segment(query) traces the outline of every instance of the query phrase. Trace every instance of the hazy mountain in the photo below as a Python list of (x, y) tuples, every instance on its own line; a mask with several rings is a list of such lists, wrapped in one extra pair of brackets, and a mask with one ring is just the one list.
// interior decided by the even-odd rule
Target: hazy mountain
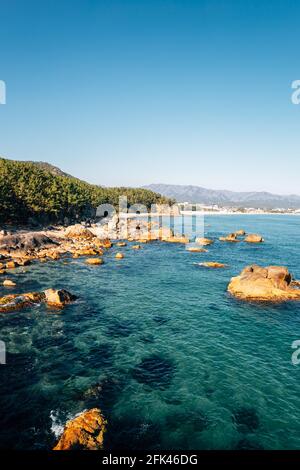
[(199, 186), (185, 185), (151, 184), (143, 187), (159, 193), (165, 196), (176, 199), (177, 202), (184, 202), (208, 204), (217, 204), (224, 207), (232, 206), (237, 207), (248, 207), (268, 209), (283, 208), (300, 208), (300, 196), (296, 195), (278, 195), (267, 192), (237, 192), (226, 190), (217, 190), (207, 189)]

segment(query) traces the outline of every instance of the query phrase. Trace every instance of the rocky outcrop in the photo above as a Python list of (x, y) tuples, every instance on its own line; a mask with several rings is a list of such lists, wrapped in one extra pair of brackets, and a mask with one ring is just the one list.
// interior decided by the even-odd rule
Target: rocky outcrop
[(58, 290), (52, 289), (48, 289), (44, 291), (45, 297), (45, 302), (50, 306), (58, 307), (60, 308), (76, 300), (78, 298), (64, 289)]
[(2, 313), (14, 311), (20, 309), (34, 305), (43, 302), (50, 306), (63, 307), (68, 304), (74, 301), (77, 297), (71, 294), (64, 289), (60, 290), (49, 289), (43, 292), (34, 292), (30, 293), (18, 294), (7, 295), (0, 298), (0, 312)]
[(248, 243), (260, 243), (264, 242), (264, 240), (262, 236), (257, 234), (248, 234), (244, 241)]
[(7, 295), (0, 298), (0, 312), (2, 313), (9, 312), (24, 308), (41, 302), (45, 300), (45, 294), (43, 293), (34, 292), (34, 293), (17, 294), (11, 295)]
[(99, 258), (88, 258), (87, 260), (86, 258), (86, 263), (90, 265), (99, 265), (103, 264), (103, 259)]
[(4, 279), (3, 286), (6, 287), (12, 287), (16, 286), (16, 283), (14, 281), (7, 279), (5, 281)]
[(202, 248), (199, 246), (188, 246), (186, 249), (187, 251), (192, 252), (207, 252), (207, 250), (203, 248)]
[(181, 243), (186, 244), (190, 242), (189, 238), (188, 238), (184, 236), (174, 236), (164, 240), (165, 241), (171, 243)]
[(205, 246), (210, 245), (214, 243), (214, 241), (208, 238), (200, 237), (199, 237), (195, 239), (195, 242), (200, 245)]
[(231, 242), (236, 242), (241, 241), (237, 239), (237, 237), (236, 233), (232, 233), (224, 237), (220, 237), (219, 239), (220, 241)]
[(291, 275), (286, 267), (278, 266), (261, 267), (256, 265), (252, 265), (245, 268), (240, 275), (232, 278), (228, 286), (228, 291), (233, 295), (238, 298), (246, 300), (271, 301), (300, 300), (300, 290), (292, 279)]
[(210, 268), (222, 268), (226, 267), (226, 265), (222, 263), (216, 262), (201, 262), (203, 263), (198, 263), (202, 266)]
[(8, 269), (14, 269), (18, 267), (19, 265), (19, 263), (15, 261), (11, 260), (12, 261), (8, 261), (5, 266), (7, 270)]
[(0, 239), (0, 250), (4, 252), (19, 251), (25, 252), (47, 246), (57, 245), (56, 241), (50, 238), (42, 232), (29, 232), (25, 233), (21, 233), (9, 235), (2, 236)]
[(63, 433), (59, 441), (56, 445), (53, 450), (99, 450), (103, 449), (104, 435), (106, 431), (106, 427), (107, 423), (103, 416), (99, 408), (93, 408), (82, 413), (78, 416), (66, 423)]
[(89, 240), (95, 237), (95, 236), (90, 230), (79, 224), (75, 224), (75, 225), (70, 226), (66, 229), (65, 234), (66, 238), (79, 239), (85, 239)]
[(245, 236), (246, 233), (245, 230), (241, 229), (236, 231), (233, 233), (237, 236)]

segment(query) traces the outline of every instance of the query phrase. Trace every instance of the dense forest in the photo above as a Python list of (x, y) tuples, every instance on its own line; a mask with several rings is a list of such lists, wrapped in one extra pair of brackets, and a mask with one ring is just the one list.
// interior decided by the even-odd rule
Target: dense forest
[(0, 158), (0, 216), (2, 223), (61, 223), (90, 218), (95, 216), (96, 209), (100, 204), (107, 203), (118, 206), (120, 195), (127, 195), (128, 205), (136, 203), (143, 204), (149, 208), (152, 204), (168, 204), (174, 201), (148, 190), (137, 188), (108, 188), (90, 184), (74, 177), (67, 175), (48, 164), (16, 161)]

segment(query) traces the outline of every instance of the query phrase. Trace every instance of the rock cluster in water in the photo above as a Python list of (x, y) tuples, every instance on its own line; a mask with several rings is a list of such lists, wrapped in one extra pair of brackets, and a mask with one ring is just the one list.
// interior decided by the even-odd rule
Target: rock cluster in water
[(34, 292), (19, 294), (14, 294), (6, 295), (0, 298), (0, 312), (2, 313), (14, 311), (23, 308), (31, 306), (35, 304), (39, 304), (43, 302), (50, 306), (61, 308), (70, 303), (76, 300), (76, 296), (63, 289), (59, 290), (49, 289), (42, 292)]
[(300, 290), (297, 286), (297, 282), (293, 282), (291, 275), (286, 267), (278, 266), (261, 267), (256, 265), (245, 267), (240, 275), (232, 278), (228, 286), (228, 291), (233, 295), (238, 298), (245, 300), (270, 301), (300, 300)]

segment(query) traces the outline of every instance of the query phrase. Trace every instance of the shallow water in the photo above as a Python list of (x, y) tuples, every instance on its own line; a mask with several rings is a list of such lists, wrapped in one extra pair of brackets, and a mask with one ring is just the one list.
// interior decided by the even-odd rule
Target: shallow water
[[(232, 298), (225, 292), (229, 279), (250, 263), (287, 265), (296, 278), (300, 278), (300, 218), (292, 216), (206, 216), (205, 236), (216, 237), (240, 228), (263, 235), (267, 242), (260, 245), (222, 243), (218, 241), (208, 248), (208, 253), (189, 253), (183, 245), (154, 242), (143, 246), (140, 251), (114, 247), (106, 253), (103, 266), (87, 266), (82, 259), (35, 264), (16, 274), (18, 286), (9, 292), (23, 292), (51, 287), (65, 288), (80, 296), (79, 301), (60, 312), (41, 306), (14, 313), (0, 314), (1, 340), (5, 341), (7, 349), (7, 364), (0, 366), (1, 383), (0, 396), (0, 448), (31, 449), (49, 449), (54, 445), (65, 421), (84, 409), (97, 406), (102, 409), (109, 423), (106, 444), (108, 448), (165, 449), (236, 449), (242, 448), (300, 449), (300, 367), (291, 364), (292, 342), (300, 338), (299, 304), (292, 302), (274, 305), (245, 303)], [(194, 264), (202, 261), (217, 261), (229, 264), (227, 269), (207, 269)], [(115, 253), (122, 250), (126, 257), (122, 260), (114, 260)], [(192, 222), (190, 218), (185, 228), (188, 234), (192, 231)], [(0, 295), (6, 294), (8, 289), (0, 287)]]

